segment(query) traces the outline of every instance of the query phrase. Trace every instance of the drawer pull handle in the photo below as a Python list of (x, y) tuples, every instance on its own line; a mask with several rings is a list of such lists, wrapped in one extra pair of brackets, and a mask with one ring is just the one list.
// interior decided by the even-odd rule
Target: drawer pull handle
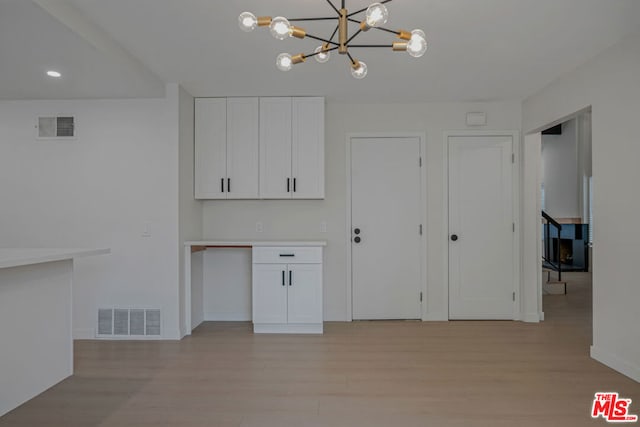
[(289, 270), (289, 286), (292, 286), (292, 272), (293, 271)]
[(282, 286), (285, 286), (285, 271), (282, 271)]
[(283, 257), (295, 257), (295, 254), (281, 254), (278, 256)]

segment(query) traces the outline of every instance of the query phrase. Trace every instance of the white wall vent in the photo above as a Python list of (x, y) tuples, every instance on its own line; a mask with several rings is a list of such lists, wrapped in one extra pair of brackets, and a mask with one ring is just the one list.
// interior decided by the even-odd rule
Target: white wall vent
[(38, 139), (71, 139), (76, 137), (75, 116), (50, 116), (48, 117), (39, 117), (36, 126), (38, 133)]
[(96, 336), (99, 338), (119, 338), (130, 337), (134, 338), (151, 337), (161, 337), (161, 311), (158, 309), (132, 309), (112, 308), (104, 309), (98, 309), (97, 330)]

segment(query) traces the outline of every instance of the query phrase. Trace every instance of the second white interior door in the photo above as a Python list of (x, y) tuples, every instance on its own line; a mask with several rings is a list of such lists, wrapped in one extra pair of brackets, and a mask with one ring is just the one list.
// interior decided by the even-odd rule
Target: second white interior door
[(515, 231), (512, 196), (513, 162), (513, 136), (452, 136), (448, 138), (449, 214), (449, 319), (514, 319), (514, 239)]
[(352, 298), (353, 320), (375, 319), (421, 319), (421, 207), (420, 138), (351, 138), (351, 204)]

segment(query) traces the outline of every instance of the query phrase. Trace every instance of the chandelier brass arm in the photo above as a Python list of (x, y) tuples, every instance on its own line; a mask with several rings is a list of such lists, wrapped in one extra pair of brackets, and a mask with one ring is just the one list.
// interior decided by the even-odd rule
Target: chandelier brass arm
[[(389, 13), (385, 5), (393, 0), (386, 0), (372, 4), (366, 8), (349, 13), (346, 7), (346, 0), (341, 0), (341, 8), (337, 7), (332, 0), (325, 0), (338, 15), (334, 17), (288, 18), (280, 16), (274, 18), (266, 16), (257, 17), (249, 12), (243, 12), (239, 17), (239, 25), (242, 30), (247, 32), (252, 31), (257, 27), (269, 27), (271, 33), (276, 39), (283, 40), (289, 37), (294, 37), (299, 39), (310, 38), (323, 43), (315, 49), (313, 53), (292, 55), (285, 53), (278, 55), (275, 66), (283, 71), (289, 71), (293, 65), (305, 62), (307, 58), (314, 57), (318, 62), (323, 63), (329, 60), (331, 52), (337, 50), (339, 54), (347, 55), (351, 64), (351, 74), (358, 79), (364, 78), (367, 74), (367, 65), (363, 62), (353, 58), (350, 52), (349, 48), (390, 48), (394, 51), (405, 51), (414, 57), (421, 57), (427, 49), (426, 34), (421, 30), (417, 29), (410, 32), (405, 30), (392, 30), (382, 26), (387, 22)], [(400, 40), (389, 44), (352, 44), (354, 39), (372, 28), (393, 34)], [(329, 38), (324, 38), (309, 33), (303, 28), (290, 23), (305, 21), (337, 21), (337, 25)], [(358, 29), (349, 37), (349, 22), (358, 24)], [(365, 12), (364, 18), (360, 20), (351, 17)]]

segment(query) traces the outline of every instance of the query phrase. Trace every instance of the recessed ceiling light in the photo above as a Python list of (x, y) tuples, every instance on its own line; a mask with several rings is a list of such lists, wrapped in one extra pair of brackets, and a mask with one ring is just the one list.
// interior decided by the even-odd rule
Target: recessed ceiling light
[(51, 77), (59, 78), (61, 77), (61, 73), (57, 71), (52, 70), (48, 70), (46, 74)]

